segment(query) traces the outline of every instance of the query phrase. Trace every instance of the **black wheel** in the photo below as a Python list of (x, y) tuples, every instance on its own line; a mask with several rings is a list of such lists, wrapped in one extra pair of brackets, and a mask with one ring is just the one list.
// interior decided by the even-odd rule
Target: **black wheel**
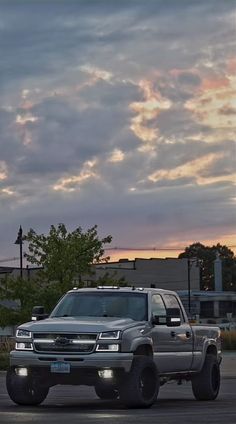
[(159, 377), (157, 369), (155, 364), (152, 359), (153, 358), (142, 356), (138, 356), (134, 358), (131, 370), (127, 377), (124, 380), (119, 388), (120, 398), (123, 404), (130, 408), (141, 408), (150, 407), (156, 400), (159, 389)]
[(37, 405), (43, 402), (47, 396), (49, 390), (47, 387), (43, 387), (36, 384), (38, 383), (29, 376), (18, 376), (12, 368), (7, 371), (6, 380), (6, 385), (8, 393), (12, 401), (20, 405)]
[(200, 373), (199, 373), (192, 378), (192, 388), (194, 396), (198, 400), (214, 400), (217, 396), (219, 392), (220, 386), (220, 368), (216, 356), (211, 354), (207, 354), (203, 367)]
[(95, 391), (97, 396), (101, 399), (106, 400), (110, 400), (117, 399), (119, 395), (118, 390), (114, 388), (115, 387), (110, 384), (108, 384), (100, 382), (95, 385)]

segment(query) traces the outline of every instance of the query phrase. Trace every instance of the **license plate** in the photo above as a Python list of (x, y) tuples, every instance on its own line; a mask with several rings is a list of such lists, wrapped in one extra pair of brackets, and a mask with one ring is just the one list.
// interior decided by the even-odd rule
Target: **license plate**
[(51, 373), (70, 373), (70, 364), (65, 362), (63, 362), (57, 361), (59, 362), (55, 362), (51, 363)]

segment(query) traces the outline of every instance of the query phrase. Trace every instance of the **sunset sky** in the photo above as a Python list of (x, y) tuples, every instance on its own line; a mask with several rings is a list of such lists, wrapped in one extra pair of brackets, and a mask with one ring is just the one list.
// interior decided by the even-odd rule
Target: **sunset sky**
[(236, 252), (236, 48), (236, 0), (125, 0), (0, 0), (0, 259), (19, 255), (19, 248), (14, 244), (20, 224), (25, 234), (31, 227), (38, 233), (48, 233), (51, 224), (65, 223), (69, 231), (79, 226), (86, 230), (97, 223), (100, 237), (110, 234), (114, 237), (110, 246), (124, 248), (106, 251), (113, 260), (119, 258), (176, 256), (181, 249), (194, 242), (212, 245), (218, 242), (230, 246)]

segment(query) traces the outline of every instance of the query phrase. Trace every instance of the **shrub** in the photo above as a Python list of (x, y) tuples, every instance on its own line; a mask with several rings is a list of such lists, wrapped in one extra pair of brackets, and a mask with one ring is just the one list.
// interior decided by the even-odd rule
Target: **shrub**
[(9, 366), (9, 353), (0, 353), (0, 370), (6, 370)]
[(236, 350), (236, 330), (232, 330), (230, 331), (226, 330), (221, 332), (222, 348), (222, 350)]
[(9, 355), (10, 351), (14, 349), (14, 346), (15, 342), (13, 337), (0, 337), (0, 370), (6, 370), (9, 366)]
[(13, 337), (0, 337), (0, 353), (9, 353), (12, 349), (13, 351), (14, 347), (15, 341)]

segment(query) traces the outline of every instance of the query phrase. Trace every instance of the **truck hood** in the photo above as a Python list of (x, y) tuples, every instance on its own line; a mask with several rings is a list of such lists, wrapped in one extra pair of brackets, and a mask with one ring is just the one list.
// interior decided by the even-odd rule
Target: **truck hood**
[(32, 332), (63, 332), (67, 333), (72, 332), (88, 332), (95, 333), (107, 331), (118, 330), (125, 330), (125, 329), (137, 326), (143, 326), (145, 322), (141, 321), (135, 321), (130, 318), (104, 317), (96, 317), (96, 319), (93, 317), (55, 317), (51, 318), (47, 318), (47, 319), (35, 322), (29, 322), (21, 325), (19, 328), (25, 329)]

